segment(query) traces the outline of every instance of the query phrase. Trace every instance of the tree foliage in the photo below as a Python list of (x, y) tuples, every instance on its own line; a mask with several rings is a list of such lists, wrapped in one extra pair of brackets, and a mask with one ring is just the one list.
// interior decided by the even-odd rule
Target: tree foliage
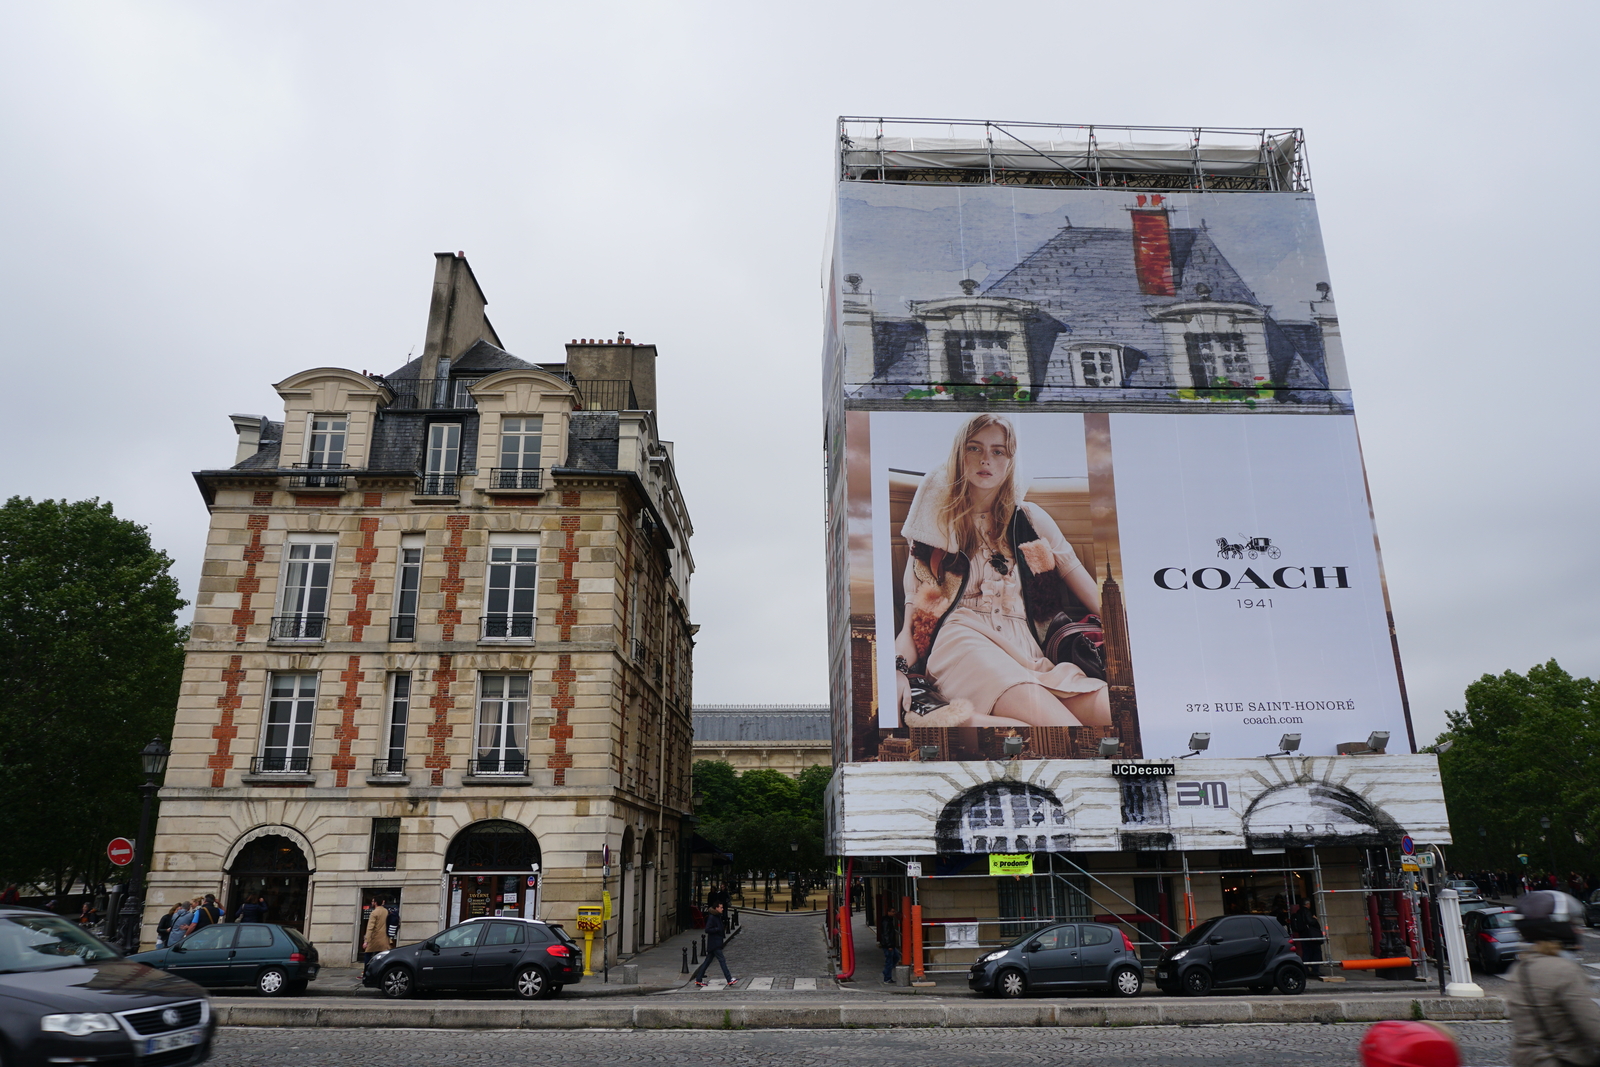
[[(1553, 660), (1521, 675), (1508, 671), (1499, 676), (1485, 675), (1466, 689), (1464, 710), (1447, 712), (1449, 728), (1438, 740), (1453, 744), (1438, 758), (1455, 842), (1452, 867), (1519, 868), (1518, 853), (1528, 854), (1530, 870), (1548, 870), (1554, 861), (1558, 874), (1593, 870), (1596, 844), (1600, 844), (1600, 693), (1594, 680), (1572, 677)], [(1548, 832), (1539, 824), (1542, 817), (1551, 820)]]
[(0, 839), (0, 882), (40, 883), (62, 893), (77, 877), (100, 882), (111, 872), (103, 850), (111, 837), (137, 834), (142, 773), (138, 752), (153, 737), (169, 737), (182, 669), (184, 632), (175, 618), (183, 603), (166, 554), (152, 548), (146, 529), (114, 516), (111, 505), (97, 501), (34, 501), (13, 496), (0, 510), (0, 749), (0, 808), (7, 822)]
[(824, 767), (809, 767), (796, 779), (766, 767), (739, 774), (725, 761), (697, 760), (693, 769), (695, 790), (704, 797), (697, 811), (700, 835), (718, 848), (733, 855), (735, 868), (742, 872), (814, 875), (827, 870), (827, 861), (823, 838), (823, 799), (832, 771)]

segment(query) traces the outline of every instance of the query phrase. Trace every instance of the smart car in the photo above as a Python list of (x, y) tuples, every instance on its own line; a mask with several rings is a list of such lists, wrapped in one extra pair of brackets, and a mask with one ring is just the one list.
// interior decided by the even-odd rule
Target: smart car
[(1300, 957), (1294, 952), (1286, 929), (1270, 915), (1232, 915), (1210, 918), (1192, 929), (1162, 956), (1156, 967), (1156, 982), (1163, 990), (1199, 997), (1218, 987), (1244, 986), (1257, 993), (1270, 991), (1275, 986), (1286, 995), (1299, 995), (1306, 987), (1307, 971)]
[(1083, 922), (1050, 925), (1034, 930), (1001, 949), (982, 954), (969, 970), (969, 989), (1003, 997), (1019, 997), (1031, 990), (1107, 987), (1114, 996), (1136, 996), (1142, 988), (1143, 970), (1132, 941), (1119, 928), (1106, 924)]
[(203, 990), (187, 980), (124, 958), (116, 948), (61, 916), (28, 908), (0, 907), (0, 1063), (13, 1067), (66, 1063), (140, 1064), (144, 1067), (178, 1067), (202, 1063), (209, 1057), (215, 1022)]
[(502, 917), (478, 917), (446, 929), (421, 942), (375, 954), (363, 970), (362, 985), (379, 989), (387, 998), (404, 998), (423, 990), (447, 988), (466, 989), (511, 989), (525, 999), (541, 999), (556, 996), (564, 986), (580, 982), (583, 971), (582, 951), (561, 926), (537, 920)]
[(303, 994), (309, 982), (317, 977), (320, 967), (318, 950), (295, 928), (266, 923), (230, 923), (204, 926), (172, 946), (142, 952), (130, 958), (209, 987), (252, 986), (264, 996)]

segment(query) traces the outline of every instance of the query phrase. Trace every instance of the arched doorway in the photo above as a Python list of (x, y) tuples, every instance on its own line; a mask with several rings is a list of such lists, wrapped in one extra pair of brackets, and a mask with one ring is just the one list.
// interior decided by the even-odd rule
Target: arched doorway
[(539, 903), (541, 852), (536, 838), (528, 829), (516, 823), (503, 820), (489, 820), (469, 825), (458, 833), (447, 850), (446, 862), (449, 873), (449, 900), (445, 923), (452, 925), (468, 918), (487, 915), (507, 915), (530, 918), (537, 917)]
[(643, 871), (643, 889), (641, 901), (643, 911), (642, 942), (646, 945), (656, 944), (658, 937), (657, 930), (661, 873), (657, 860), (657, 841), (654, 829), (646, 829), (640, 854)]
[(992, 852), (1004, 853), (1063, 852), (1070, 850), (1072, 837), (1070, 818), (1057, 796), (1048, 789), (1029, 783), (1006, 780), (973, 787), (948, 803), (942, 811), (936, 826), (936, 846), (939, 853), (981, 854)]
[(624, 956), (632, 954), (638, 950), (638, 903), (639, 899), (638, 882), (635, 859), (635, 835), (632, 827), (626, 827), (623, 832), (619, 857), (620, 876), (619, 881), (621, 898), (618, 910), (622, 919), (620, 935), (620, 951)]
[(243, 845), (228, 868), (229, 884), (226, 907), (228, 916), (235, 915), (245, 901), (264, 895), (267, 905), (266, 920), (305, 931), (310, 869), (305, 852), (289, 837), (270, 833), (256, 837)]

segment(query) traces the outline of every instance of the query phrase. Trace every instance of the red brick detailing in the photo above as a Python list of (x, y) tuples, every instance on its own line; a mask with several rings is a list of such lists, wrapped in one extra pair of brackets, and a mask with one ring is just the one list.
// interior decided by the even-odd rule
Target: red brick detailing
[(566, 535), (558, 556), (562, 566), (562, 573), (556, 584), (557, 590), (561, 597), (561, 605), (555, 618), (560, 628), (560, 641), (571, 641), (571, 632), (578, 616), (572, 604), (578, 588), (578, 582), (573, 576), (573, 565), (578, 561), (578, 552), (575, 545), (575, 535), (580, 525), (580, 518), (576, 516), (562, 516), (561, 528)]
[(461, 563), (466, 559), (466, 551), (463, 545), (463, 532), (469, 525), (469, 517), (464, 515), (447, 516), (446, 526), (450, 533), (450, 540), (442, 555), (447, 564), (447, 575), (441, 582), (441, 591), (444, 597), (444, 607), (438, 611), (437, 617), (442, 626), (442, 639), (447, 642), (454, 641), (455, 627), (461, 624), (461, 613), (457, 606), (457, 598), (464, 588), (464, 582), (461, 576)]
[(343, 695), (339, 699), (337, 705), (341, 713), (341, 721), (333, 733), (339, 742), (339, 751), (330, 764), (336, 772), (336, 787), (348, 786), (349, 773), (357, 763), (351, 753), (352, 742), (359, 736), (359, 728), (356, 723), (356, 717), (361, 705), (358, 686), (365, 676), (360, 669), (360, 656), (349, 656), (347, 669), (338, 676), (345, 684)]
[(341, 494), (302, 494), (296, 496), (295, 501), (296, 506), (307, 507), (336, 507), (340, 505), (342, 498)]
[(239, 687), (245, 676), (240, 655), (233, 655), (228, 666), (221, 675), (225, 685), (225, 694), (218, 698), (217, 705), (221, 711), (219, 722), (212, 730), (212, 735), (217, 741), (217, 751), (207, 760), (212, 772), (212, 788), (220, 788), (224, 785), (226, 771), (232, 767), (231, 742), (238, 734), (238, 728), (234, 725), (235, 714), (243, 701), (239, 694)]
[(253, 495), (253, 506), (272, 506), (274, 493), (269, 490), (265, 491), (256, 491)]
[(495, 506), (510, 507), (528, 507), (537, 506), (540, 501), (540, 497), (529, 495), (516, 495), (512, 496), (497, 496), (492, 499)]
[(438, 669), (433, 672), (435, 692), (430, 701), (435, 717), (426, 732), (432, 741), (432, 752), (424, 759), (424, 765), (432, 770), (431, 784), (437, 786), (443, 785), (443, 771), (449, 764), (449, 757), (446, 751), (446, 743), (450, 736), (451, 729), (448, 720), (448, 715), (454, 703), (450, 691), (451, 683), (456, 680), (458, 672), (451, 668), (452, 655), (441, 655)]
[(556, 716), (556, 721), (550, 728), (550, 736), (554, 744), (554, 750), (546, 765), (554, 770), (554, 786), (565, 786), (565, 770), (573, 766), (573, 759), (568, 750), (568, 743), (574, 732), (569, 722), (569, 713), (575, 702), (573, 692), (576, 680), (576, 673), (571, 666), (571, 654), (561, 654), (558, 661), (558, 667), (552, 674), (558, 692), (552, 697), (551, 704)]
[(261, 542), (261, 533), (268, 525), (268, 515), (250, 515), (246, 527), (251, 530), (251, 540), (241, 556), (246, 563), (246, 574), (236, 581), (236, 590), (241, 596), (240, 606), (233, 613), (232, 622), (236, 629), (235, 642), (245, 642), (248, 627), (255, 622), (255, 613), (251, 606), (253, 595), (259, 591), (260, 581), (256, 574), (256, 565), (265, 557)]
[(366, 492), (363, 496), (362, 507), (379, 507), (383, 506), (383, 492)]
[(577, 507), (581, 506), (581, 493), (576, 491), (567, 491), (563, 493), (561, 503), (563, 507)]
[(368, 606), (368, 599), (376, 585), (371, 576), (372, 563), (376, 560), (377, 556), (374, 540), (379, 524), (378, 518), (365, 518), (360, 520), (359, 527), (362, 533), (362, 542), (354, 557), (359, 565), (359, 574), (352, 586), (354, 605), (347, 617), (347, 622), (352, 628), (352, 641), (362, 642), (364, 628), (371, 625), (371, 612)]

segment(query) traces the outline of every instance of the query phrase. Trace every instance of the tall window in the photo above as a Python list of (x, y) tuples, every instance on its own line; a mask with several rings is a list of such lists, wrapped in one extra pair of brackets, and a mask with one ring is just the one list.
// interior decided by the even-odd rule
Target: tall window
[(273, 673), (270, 678), (266, 720), (257, 770), (264, 772), (307, 772), (309, 768), (313, 718), (317, 689), (317, 675), (313, 673), (297, 674)]
[[(345, 452), (348, 421), (343, 415), (312, 416), (308, 438), (305, 467), (310, 470), (341, 469), (345, 466)], [(306, 475), (306, 486), (338, 488), (343, 486), (343, 476), (337, 473), (321, 475), (310, 474)]]
[(395, 590), (394, 606), (391, 618), (391, 641), (415, 641), (424, 537), (420, 534), (402, 535)]
[(282, 640), (322, 640), (325, 636), (330, 585), (336, 546), (331, 542), (291, 543), (287, 547), (282, 598), (279, 616), (273, 620), (272, 638)]
[(1254, 384), (1254, 371), (1242, 334), (1234, 333), (1223, 334), (1202, 333), (1185, 335), (1195, 387), (1210, 387), (1229, 384), (1243, 386)]
[(952, 382), (973, 382), (997, 373), (1011, 375), (1011, 359), (1009, 351), (1009, 333), (997, 331), (951, 331), (945, 335), (947, 368)]
[(396, 817), (378, 817), (372, 819), (369, 857), (369, 870), (397, 870), (400, 832), (400, 819)]
[(499, 488), (538, 489), (540, 484), (542, 416), (503, 418), (501, 424), (499, 465), (496, 472), (495, 485)]
[(456, 423), (437, 423), (430, 426), (425, 466), (423, 495), (453, 496), (458, 494), (458, 478), (461, 425)]
[(525, 774), (527, 769), (526, 738), (529, 679), (525, 674), (485, 674), (480, 676), (477, 736), (472, 770), (478, 774)]
[(1122, 384), (1121, 353), (1116, 347), (1085, 347), (1074, 352), (1074, 364), (1075, 384), (1088, 387), (1116, 387)]
[(490, 534), (486, 598), (482, 634), (484, 639), (499, 640), (517, 639), (530, 640), (534, 637), (537, 570), (537, 554), (536, 535), (508, 534)]
[(411, 698), (412, 677), (410, 673), (396, 673), (390, 676), (390, 695), (384, 748), (385, 754), (377, 769), (379, 773), (400, 774), (405, 770), (406, 738)]

